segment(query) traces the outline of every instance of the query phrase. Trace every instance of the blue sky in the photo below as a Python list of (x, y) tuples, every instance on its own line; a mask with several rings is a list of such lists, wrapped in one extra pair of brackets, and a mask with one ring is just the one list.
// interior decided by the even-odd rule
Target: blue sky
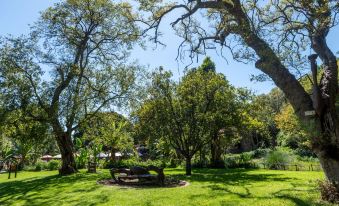
[[(39, 16), (39, 12), (61, 0), (1, 0), (0, 5), (0, 35), (5, 35), (10, 34), (16, 36), (23, 34), (27, 34), (29, 31), (29, 25), (36, 21)], [(162, 25), (161, 30), (164, 34), (162, 41), (168, 45), (165, 47), (159, 46), (154, 50), (154, 45), (150, 45), (147, 50), (136, 48), (133, 50), (131, 58), (136, 59), (142, 64), (147, 65), (151, 68), (162, 66), (166, 69), (171, 69), (176, 78), (183, 74), (184, 69), (189, 61), (188, 57), (184, 63), (176, 61), (177, 49), (180, 42), (180, 38), (176, 37), (169, 25), (171, 19), (165, 19)], [(227, 61), (212, 51), (208, 54), (216, 64), (218, 72), (224, 73), (229, 81), (234, 85), (238, 87), (247, 87), (259, 94), (269, 92), (275, 85), (271, 82), (251, 82), (250, 79), (251, 74), (261, 74), (252, 64), (244, 64), (233, 61), (229, 55), (226, 55), (228, 61)], [(331, 48), (335, 52), (339, 51), (339, 45), (337, 36), (339, 35), (339, 28), (337, 27), (330, 32), (328, 39), (328, 41)], [(199, 62), (195, 62), (192, 66), (196, 66), (200, 64), (203, 58), (200, 58)]]

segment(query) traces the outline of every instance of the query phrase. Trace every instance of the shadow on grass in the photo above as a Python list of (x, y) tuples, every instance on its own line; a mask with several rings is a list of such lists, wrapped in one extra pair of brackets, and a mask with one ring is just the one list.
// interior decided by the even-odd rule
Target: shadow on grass
[(316, 203), (305, 200), (303, 200), (294, 196), (288, 195), (293, 192), (307, 193), (312, 192), (316, 192), (316, 188), (310, 189), (304, 190), (306, 189), (298, 189), (298, 187), (303, 186), (303, 185), (292, 183), (291, 182), (292, 188), (284, 189), (282, 189), (274, 193), (272, 193), (274, 196), (280, 199), (286, 200), (290, 200), (292, 202), (296, 205), (300, 206), (319, 205), (324, 205), (320, 203)]
[[(194, 200), (223, 197), (226, 195), (234, 195), (238, 198), (227, 202), (220, 201), (220, 205), (236, 205), (240, 204), (242, 200), (260, 199), (267, 200), (274, 198), (280, 200), (291, 202), (298, 206), (317, 205), (317, 204), (298, 195), (314, 192), (305, 185), (295, 183), (297, 179), (288, 177), (284, 175), (272, 173), (251, 173), (252, 170), (238, 169), (227, 170), (219, 169), (197, 169), (193, 171), (193, 175), (189, 177), (182, 175), (182, 170), (176, 169), (167, 169), (166, 173), (175, 178), (188, 181), (193, 185), (196, 183), (201, 183), (201, 189), (208, 193), (198, 194), (188, 194), (187, 198)], [(42, 205), (60, 205), (64, 204), (77, 205), (96, 205), (109, 202), (108, 194), (102, 194), (101, 192), (93, 193), (92, 192), (103, 186), (96, 184), (96, 181), (104, 177), (97, 174), (78, 173), (78, 174), (62, 177), (55, 175), (37, 178), (28, 178), (21, 180), (12, 181), (0, 183), (0, 205), (6, 206), (16, 204), (18, 200), (21, 205), (27, 205), (31, 206)], [(268, 182), (262, 187), (268, 187), (272, 184), (286, 182), (287, 188), (272, 192), (269, 187), (265, 193), (258, 196), (251, 186), (261, 182)], [(299, 190), (300, 187), (307, 188)], [(107, 174), (103, 176), (108, 178)], [(146, 189), (155, 189), (151, 187)], [(145, 202), (146, 205), (151, 203)]]
[[(74, 200), (65, 198), (69, 197), (74, 196), (92, 191), (99, 187), (97, 184), (91, 184), (99, 178), (97, 174), (92, 174), (78, 173), (78, 174), (67, 176), (63, 176), (55, 175), (44, 177), (30, 178), (0, 183), (0, 205), (13, 205), (14, 201), (16, 205), (18, 200), (21, 205), (27, 205), (31, 206), (40, 205), (61, 205), (57, 202), (63, 201), (69, 203), (91, 205), (96, 205), (94, 204), (87, 204), (86, 200), (83, 201), (78, 199)], [(85, 183), (83, 188), (79, 189), (78, 188), (69, 190), (76, 183)], [(105, 195), (101, 195), (96, 198), (98, 203), (105, 202)], [(66, 195), (61, 195), (61, 193), (66, 193)]]
[(255, 182), (264, 181), (292, 181), (294, 178), (284, 177), (278, 174), (271, 174), (267, 173), (263, 174), (250, 174), (249, 172), (255, 170), (251, 169), (233, 169), (229, 170), (223, 169), (196, 169), (191, 177), (188, 177), (184, 175), (171, 175), (180, 179), (184, 179), (193, 182), (217, 183), (222, 183), (228, 185), (238, 185), (236, 186), (248, 185)]
[[(190, 177), (182, 175), (173, 175), (178, 178), (185, 179), (193, 183), (196, 182), (202, 182), (207, 183), (205, 187), (212, 191), (208, 194), (195, 194), (190, 196), (191, 199), (201, 199), (216, 198), (220, 196), (229, 194), (237, 196), (239, 200), (235, 200), (230, 202), (221, 203), (221, 205), (236, 205), (240, 204), (242, 199), (256, 199), (269, 200), (273, 198), (280, 199), (284, 201), (288, 201), (298, 206), (317, 205), (323, 205), (319, 203), (316, 203), (312, 200), (303, 198), (302, 195), (312, 192), (316, 192), (316, 188), (309, 188), (309, 185), (301, 183), (295, 183), (299, 179), (283, 176), (285, 175), (270, 173), (248, 173), (254, 170), (246, 169), (234, 169), (230, 170), (214, 169), (199, 169), (194, 171), (194, 174)], [(268, 187), (266, 194), (260, 195), (252, 195), (250, 187), (258, 182), (267, 182), (266, 188), (269, 184), (286, 183), (287, 189), (282, 189), (272, 193)], [(239, 191), (230, 189), (232, 186), (237, 188)], [(300, 187), (304, 187), (308, 189), (297, 189)], [(299, 192), (301, 196), (298, 196)]]

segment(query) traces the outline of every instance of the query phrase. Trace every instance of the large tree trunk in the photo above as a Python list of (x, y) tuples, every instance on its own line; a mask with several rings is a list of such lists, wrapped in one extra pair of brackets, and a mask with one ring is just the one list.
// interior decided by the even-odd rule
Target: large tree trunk
[(191, 157), (186, 157), (186, 175), (191, 175), (192, 166), (191, 165)]
[(337, 187), (337, 191), (339, 191), (339, 160), (337, 159), (333, 159), (330, 157), (326, 155), (323, 154), (325, 153), (317, 153), (317, 155), (319, 159), (324, 172), (327, 179), (328, 180)]
[(115, 151), (116, 151), (114, 147), (112, 145), (111, 152), (110, 158), (112, 164), (113, 163), (115, 162), (115, 157), (116, 159), (115, 155)]
[(320, 138), (313, 139), (312, 144), (313, 149), (316, 153), (325, 174), (327, 180), (331, 182), (337, 189), (337, 192), (339, 192), (339, 133), (338, 131), (339, 127), (337, 121), (334, 122), (337, 114), (325, 113), (319, 121), (321, 125), (319, 129), (321, 133)]
[(223, 168), (225, 167), (224, 162), (221, 157), (222, 153), (222, 149), (220, 143), (221, 145), (220, 140), (218, 134), (219, 133), (217, 133), (212, 136), (211, 147), (211, 167), (214, 168)]
[[(241, 36), (245, 44), (254, 50), (259, 58), (255, 66), (270, 77), (278, 87), (282, 90), (294, 109), (299, 118), (309, 127), (307, 130), (312, 132), (311, 137), (312, 146), (320, 161), (326, 176), (328, 180), (337, 185), (337, 192), (339, 192), (339, 122), (337, 117), (335, 104), (338, 93), (338, 72), (337, 59), (327, 45), (326, 38), (332, 25), (330, 20), (332, 12), (325, 1), (320, 3), (325, 8), (323, 13), (316, 10), (309, 10), (311, 18), (309, 23), (317, 28), (308, 30), (312, 48), (322, 61), (324, 73), (320, 85), (316, 85), (318, 80), (314, 81), (315, 88), (312, 100), (301, 84), (282, 62), (278, 55), (265, 40), (260, 37), (253, 27), (247, 14), (240, 0), (233, 0), (232, 3), (225, 1), (203, 1), (197, 4), (197, 8), (211, 8), (224, 9), (232, 15), (237, 23), (240, 27), (230, 32), (232, 33)], [(315, 111), (316, 115), (312, 117), (307, 117), (305, 111)], [(226, 30), (226, 36), (230, 33)]]
[(316, 81), (317, 74), (316, 55), (310, 56), (312, 74), (315, 82), (313, 92), (313, 105), (319, 119), (318, 130), (321, 134), (319, 139), (315, 138), (312, 143), (313, 148), (319, 159), (327, 179), (336, 186), (338, 194), (339, 192), (339, 122), (338, 120), (336, 104), (338, 92), (338, 71), (337, 58), (329, 48), (326, 42), (326, 36), (328, 32), (328, 28), (326, 26), (323, 28), (318, 28), (319, 32), (311, 36), (311, 42), (312, 48), (320, 58), (323, 64), (323, 72), (324, 72), (319, 85)]
[(338, 193), (339, 191), (339, 133), (338, 128), (339, 130), (338, 122), (336, 118), (336, 113), (331, 113), (328, 106), (323, 110), (327, 110), (321, 116), (319, 120), (319, 125), (318, 132), (322, 134), (312, 140), (312, 145), (313, 149), (317, 155), (326, 177), (330, 182), (336, 186)]
[(65, 133), (60, 133), (62, 134), (57, 135), (57, 141), (59, 149), (60, 149), (62, 161), (62, 165), (60, 169), (59, 170), (59, 174), (62, 175), (66, 175), (75, 173), (77, 170), (74, 156), (73, 151), (73, 143), (70, 136)]
[[(321, 59), (323, 66), (324, 74), (319, 85), (314, 81), (315, 90), (312, 99), (302, 86), (283, 64), (279, 58), (266, 42), (262, 39), (252, 30), (251, 25), (246, 14), (242, 8), (240, 1), (238, 0), (232, 2), (237, 5), (226, 4), (227, 10), (235, 16), (239, 25), (242, 25), (242, 30), (238, 33), (243, 39), (246, 44), (254, 50), (260, 59), (256, 63), (256, 67), (271, 77), (277, 86), (282, 90), (293, 107), (296, 113), (303, 122), (310, 127), (314, 128), (307, 128), (313, 132), (312, 137), (312, 146), (320, 161), (326, 176), (328, 180), (337, 185), (337, 190), (339, 193), (339, 127), (335, 104), (338, 93), (338, 72), (337, 59), (327, 45), (326, 41), (326, 37), (330, 28), (325, 22), (321, 22), (320, 27), (315, 31), (310, 31), (311, 47)], [(305, 111), (316, 111), (315, 117), (306, 117)], [(320, 20), (328, 19), (329, 12), (323, 12)]]

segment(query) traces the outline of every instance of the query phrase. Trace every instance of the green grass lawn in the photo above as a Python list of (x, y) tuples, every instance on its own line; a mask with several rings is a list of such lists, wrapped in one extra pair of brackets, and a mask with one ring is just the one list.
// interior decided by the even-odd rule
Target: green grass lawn
[(304, 172), (284, 171), (262, 170), (247, 170), (243, 169), (225, 170), (202, 169), (194, 170), (192, 177), (185, 177), (183, 169), (166, 169), (165, 174), (189, 181), (190, 185), (185, 187), (169, 188), (121, 188), (114, 186), (105, 186), (97, 184), (96, 181), (103, 178), (109, 178), (108, 170), (102, 170), (97, 174), (89, 174), (83, 171), (74, 175), (63, 177), (59, 177), (56, 171), (30, 172), (20, 172), (17, 179), (7, 180), (7, 174), (0, 174), (0, 205), (23, 205), (32, 206), (37, 205), (50, 206), (55, 205), (59, 206), (64, 205), (117, 205), (122, 206), (129, 205), (133, 206), (146, 205), (152, 205), (156, 206), (167, 205), (211, 205), (215, 206), (220, 205), (230, 205), (234, 206), (243, 205), (257, 206), (262, 205), (272, 206), (305, 205), (327, 205), (319, 201), (319, 194), (316, 188), (316, 181), (323, 178), (322, 172)]

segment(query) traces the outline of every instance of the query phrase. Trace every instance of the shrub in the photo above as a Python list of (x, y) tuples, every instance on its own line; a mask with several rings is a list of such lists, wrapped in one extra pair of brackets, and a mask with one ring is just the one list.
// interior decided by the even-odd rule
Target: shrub
[(197, 155), (198, 156), (193, 157), (191, 161), (192, 161), (192, 168), (204, 168), (208, 166), (208, 160), (206, 158), (202, 159)]
[(316, 157), (316, 155), (311, 149), (308, 145), (308, 140), (306, 135), (302, 132), (301, 133), (297, 131), (295, 132), (297, 133), (285, 132), (279, 132), (277, 136), (277, 140), (278, 144), (279, 145), (283, 147), (287, 147), (294, 150), (294, 153), (300, 156), (303, 156)]
[(130, 158), (128, 159), (124, 159), (113, 163), (108, 161), (104, 163), (103, 168), (121, 168), (125, 167), (128, 168), (134, 166), (146, 167), (151, 165), (165, 168), (166, 166), (166, 162), (159, 160), (152, 160), (142, 161), (138, 159), (134, 158)]
[(83, 148), (78, 151), (79, 152), (75, 159), (76, 163), (78, 169), (82, 169), (86, 167), (87, 163), (88, 163), (89, 155), (88, 151), (85, 149)]
[(147, 160), (146, 162), (146, 166), (152, 165), (155, 166), (165, 168), (166, 166), (166, 162), (161, 160)]
[(115, 167), (115, 164), (108, 160), (108, 161), (103, 162), (102, 168), (105, 169), (109, 169)]
[(39, 171), (44, 170), (47, 168), (47, 162), (41, 161), (37, 161), (34, 166), (35, 166), (35, 171)]
[(35, 165), (25, 165), (23, 169), (25, 171), (35, 171), (36, 169)]
[(171, 158), (170, 159), (167, 165), (166, 166), (170, 168), (176, 168), (179, 164), (180, 166), (181, 161), (177, 159)]
[(253, 158), (262, 158), (266, 156), (267, 156), (267, 155), (271, 150), (268, 148), (259, 148), (253, 151)]
[(240, 165), (244, 165), (248, 167), (249, 165), (249, 168), (252, 162), (253, 157), (253, 153), (251, 152), (244, 152), (246, 153), (241, 153), (240, 156)]
[(331, 203), (335, 203), (338, 204), (339, 202), (339, 193), (338, 193), (334, 184), (326, 180), (327, 181), (319, 181), (318, 184), (321, 195), (321, 199), (327, 201)]
[(252, 152), (243, 152), (245, 153), (237, 154), (229, 154), (225, 156), (225, 166), (228, 168), (251, 168), (255, 167), (255, 166), (252, 160), (254, 156), (254, 153)]
[(51, 170), (58, 170), (60, 166), (60, 164), (61, 164), (59, 160), (52, 160), (48, 162), (47, 165), (46, 169)]
[(108, 160), (103, 159), (99, 159), (101, 160), (98, 160), (97, 164), (98, 168), (103, 169), (105, 169), (106, 162), (108, 162)]
[(312, 158), (316, 157), (316, 154), (307, 146), (301, 145), (303, 146), (298, 147), (300, 148), (295, 149), (295, 154), (299, 155), (297, 156), (306, 157), (314, 157)]
[(278, 169), (282, 167), (284, 165), (288, 164), (292, 162), (294, 158), (292, 152), (286, 149), (280, 148), (276, 148), (278, 149), (269, 152), (265, 158), (265, 162), (270, 169)]
[(239, 157), (239, 155), (226, 155), (224, 159), (225, 159), (225, 166), (228, 168), (234, 168), (238, 167)]

